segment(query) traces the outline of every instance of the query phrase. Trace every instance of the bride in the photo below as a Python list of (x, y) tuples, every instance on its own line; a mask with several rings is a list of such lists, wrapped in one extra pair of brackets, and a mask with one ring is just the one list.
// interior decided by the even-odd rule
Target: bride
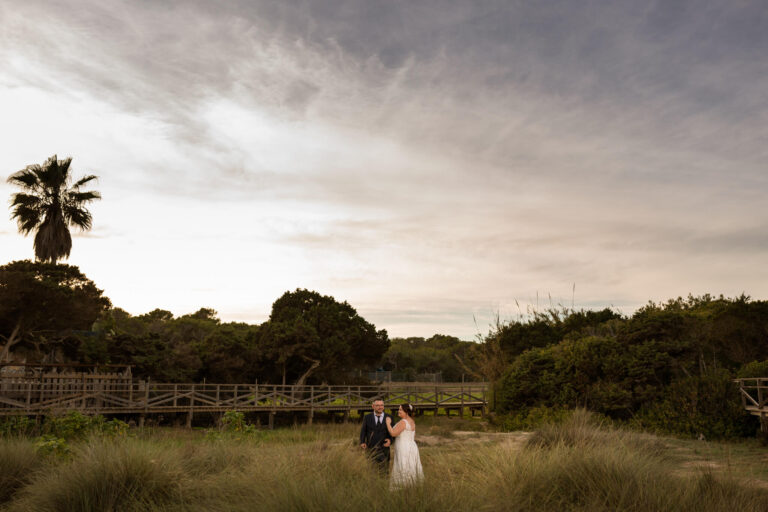
[(386, 426), (391, 436), (395, 438), (394, 449), (394, 461), (391, 474), (390, 489), (395, 489), (421, 482), (423, 478), (423, 472), (418, 447), (415, 442), (415, 423), (413, 419), (413, 406), (407, 403), (399, 406), (398, 415), (401, 419), (393, 429), (390, 416), (386, 418)]

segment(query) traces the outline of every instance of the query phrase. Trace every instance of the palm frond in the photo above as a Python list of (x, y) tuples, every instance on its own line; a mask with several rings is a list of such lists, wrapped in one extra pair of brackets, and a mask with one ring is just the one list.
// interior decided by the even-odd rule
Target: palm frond
[(73, 190), (77, 190), (84, 185), (94, 180), (98, 180), (98, 176), (94, 175), (87, 175), (82, 178), (73, 184), (71, 188)]
[(96, 199), (101, 199), (100, 193), (95, 191), (81, 192), (71, 192), (67, 191), (65, 198), (65, 202), (69, 203), (80, 204), (86, 203)]
[(57, 160), (57, 156), (53, 155), (43, 164), (39, 173), (38, 174), (41, 184), (50, 192), (60, 191), (65, 184), (67, 178), (70, 159), (62, 161)]
[(11, 196), (11, 207), (16, 207), (14, 206), (21, 205), (26, 206), (32, 208), (43, 208), (44, 204), (43, 199), (35, 195), (22, 193), (16, 193)]
[[(60, 172), (65, 179), (69, 176), (69, 169), (72, 161), (72, 157), (68, 157), (57, 161), (57, 165)], [(55, 160), (56, 156), (55, 154), (52, 158)]]
[(40, 165), (34, 164), (36, 165), (31, 165), (15, 173), (8, 177), (7, 182), (10, 184), (16, 185), (26, 190), (36, 190), (40, 188), (39, 172), (41, 171)]
[(43, 210), (38, 208), (32, 208), (26, 205), (19, 204), (13, 209), (11, 217), (17, 221), (19, 231), (24, 235), (26, 235), (37, 227), (41, 222), (43, 214)]
[(87, 209), (75, 206), (76, 205), (67, 204), (62, 207), (65, 221), (68, 225), (77, 227), (82, 230), (89, 230), (92, 226), (92, 215)]
[(12, 195), (11, 206), (12, 209), (11, 218), (16, 220), (20, 231), (24, 236), (37, 227), (41, 222), (44, 211), (44, 203), (38, 196), (20, 193)]

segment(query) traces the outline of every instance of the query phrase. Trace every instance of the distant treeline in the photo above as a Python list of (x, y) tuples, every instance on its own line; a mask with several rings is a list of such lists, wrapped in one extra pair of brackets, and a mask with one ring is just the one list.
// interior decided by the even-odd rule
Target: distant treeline
[(494, 408), (500, 421), (516, 429), (542, 418), (555, 417), (568, 408), (584, 407), (613, 419), (654, 430), (710, 437), (754, 435), (757, 422), (743, 411), (733, 377), (768, 376), (768, 302), (739, 297), (689, 296), (643, 307), (629, 317), (608, 309), (595, 311), (554, 308), (509, 321), (500, 321), (475, 343), (440, 334), (427, 338), (393, 338), (361, 317), (350, 304), (301, 288), (277, 298), (267, 321), (259, 325), (220, 322), (214, 310), (203, 308), (192, 314), (176, 317), (161, 308), (135, 317), (112, 305), (100, 289), (74, 266), (17, 260), (0, 268), (0, 362), (64, 362), (130, 364), (138, 377), (164, 381), (254, 382), (322, 384), (365, 383), (368, 370), (383, 369), (410, 376), (440, 372), (444, 381), (481, 380), (490, 382), (494, 390)]
[(316, 292), (301, 289), (286, 293), (274, 302), (269, 320), (259, 325), (220, 321), (215, 310), (203, 308), (194, 313), (176, 317), (169, 311), (158, 309), (135, 316), (113, 306), (100, 289), (74, 266), (17, 260), (0, 268), (0, 334), (5, 354), (0, 361), (35, 362), (67, 362), (131, 365), (134, 376), (158, 381), (240, 383), (244, 382), (321, 384), (366, 383), (368, 371), (379, 369), (394, 370), (407, 376), (441, 372), (444, 380), (461, 380), (463, 374), (453, 353), (461, 354), (474, 345), (454, 337), (437, 335), (430, 338), (389, 339), (385, 330), (378, 330), (358, 314), (352, 306)]

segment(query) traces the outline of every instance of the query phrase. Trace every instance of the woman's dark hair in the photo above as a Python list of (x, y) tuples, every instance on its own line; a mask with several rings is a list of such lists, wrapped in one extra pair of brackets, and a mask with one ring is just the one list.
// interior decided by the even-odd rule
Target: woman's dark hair
[(406, 414), (410, 417), (412, 417), (414, 412), (414, 407), (409, 403), (404, 403), (400, 405), (400, 406)]

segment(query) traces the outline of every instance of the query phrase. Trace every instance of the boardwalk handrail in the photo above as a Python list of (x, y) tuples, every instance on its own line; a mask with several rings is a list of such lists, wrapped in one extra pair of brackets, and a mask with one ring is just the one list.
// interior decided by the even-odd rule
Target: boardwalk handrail
[(760, 378), (741, 378), (733, 380), (739, 384), (743, 407), (751, 413), (760, 416), (768, 415), (768, 408), (765, 403), (768, 399), (768, 378), (758, 377)]
[(164, 383), (118, 379), (102, 379), (82, 374), (76, 377), (68, 376), (46, 381), (24, 378), (0, 378), (0, 415), (45, 414), (72, 409), (95, 414), (181, 412), (220, 412), (229, 410), (250, 411), (313, 411), (317, 410), (344, 411), (367, 408), (373, 399), (383, 399), (389, 406), (410, 401), (415, 407), (442, 408), (484, 408), (487, 404), (487, 383), (428, 384), (414, 383), (359, 386), (349, 385), (334, 386), (310, 385), (301, 386), (264, 384)]

